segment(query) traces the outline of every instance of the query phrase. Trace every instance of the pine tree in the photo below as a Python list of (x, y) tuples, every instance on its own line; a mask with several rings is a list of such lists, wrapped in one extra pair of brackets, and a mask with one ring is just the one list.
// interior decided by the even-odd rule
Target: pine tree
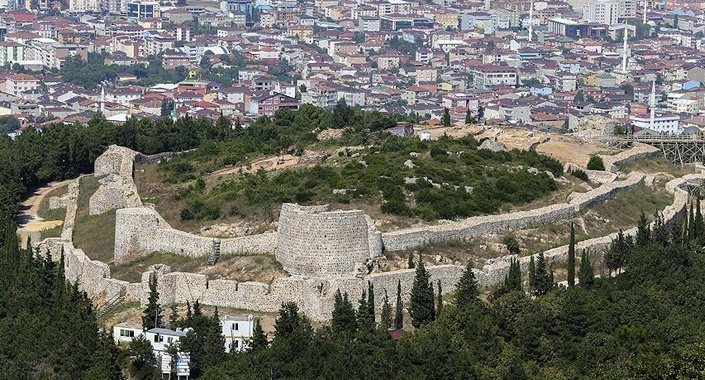
[(456, 306), (461, 307), (467, 306), (477, 301), (479, 296), (479, 287), (473, 271), (474, 264), (472, 260), (469, 260), (463, 273), (456, 286), (456, 291), (455, 302)]
[(529, 292), (531, 295), (535, 295), (537, 290), (537, 284), (536, 267), (535, 262), (533, 254), (530, 258), (529, 269), (528, 267), (529, 285)]
[(338, 288), (334, 297), (334, 308), (332, 314), (332, 319), (331, 326), (334, 332), (339, 333), (347, 332), (351, 334), (355, 332), (357, 328), (357, 325), (355, 311), (350, 301), (349, 302), (347, 291), (343, 296)]
[(403, 328), (403, 312), (402, 308), (403, 306), (401, 298), (401, 287), (400, 280), (398, 280), (397, 290), (397, 294), (395, 306), (395, 318), (394, 325), (396, 330), (399, 330)]
[(262, 328), (259, 319), (257, 319), (253, 330), (253, 336), (250, 343), (250, 347), (254, 350), (257, 350), (268, 347), (268, 342), (267, 337)]
[(570, 238), (568, 251), (567, 264), (567, 281), (569, 287), (573, 287), (575, 284), (575, 231), (573, 222), (571, 222), (570, 229)]
[(412, 321), (412, 325), (417, 328), (432, 322), (435, 320), (434, 295), (433, 287), (430, 281), (430, 276), (426, 269), (420, 256), (416, 268), (415, 277), (411, 293), (409, 311)]
[(472, 124), (476, 124), (477, 122), (476, 118), (472, 115), (471, 111), (468, 109), (466, 112), (465, 120), (465, 124), (472, 125)]
[(149, 294), (147, 307), (143, 310), (142, 321), (143, 328), (146, 330), (162, 326), (162, 317), (160, 307), (158, 303), (159, 298), (159, 294), (157, 290), (157, 280), (155, 274), (151, 272), (149, 280)]
[(391, 306), (389, 303), (388, 295), (386, 289), (384, 291), (384, 295), (379, 325), (380, 330), (384, 331), (388, 331), (392, 326), (392, 321)]
[(594, 283), (594, 274), (592, 265), (588, 254), (586, 250), (582, 250), (580, 267), (578, 275), (580, 285), (587, 288), (591, 287)]
[(451, 119), (448, 108), (444, 108), (444, 113), (442, 119), (442, 125), (445, 127), (450, 127), (451, 125)]
[(194, 317), (198, 317), (203, 315), (199, 299), (196, 299), (193, 306), (193, 315)]
[[(651, 241), (651, 233), (648, 221), (643, 211), (640, 213), (640, 218), (637, 224), (637, 238), (636, 242), (637, 246), (642, 247), (648, 245)], [(692, 212), (692, 206), (691, 208), (691, 214)]]
[(435, 313), (437, 318), (441, 315), (443, 307), (442, 288), (441, 281), (439, 280), (437, 281), (438, 289), (437, 304)]

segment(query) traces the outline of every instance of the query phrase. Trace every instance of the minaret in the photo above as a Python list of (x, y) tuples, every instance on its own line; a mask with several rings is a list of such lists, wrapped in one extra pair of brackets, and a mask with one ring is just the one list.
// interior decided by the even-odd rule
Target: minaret
[(528, 41), (530, 42), (532, 41), (533, 27), (533, 4), (534, 6), (533, 0), (530, 0), (529, 22), (529, 32)]
[(625, 20), (624, 29), (623, 44), (622, 65), (622, 72), (625, 76), (625, 80), (626, 80), (627, 68), (627, 62), (628, 40), (628, 25)]
[(647, 22), (647, 8), (648, 0), (644, 0), (643, 18), (643, 24), (646, 24)]
[(100, 111), (104, 116), (105, 108), (105, 93), (104, 86), (101, 85), (101, 90), (100, 107)]
[(652, 88), (649, 101), (650, 111), (650, 122), (649, 126), (653, 131), (655, 119), (656, 98), (655, 89), (655, 81), (656, 80), (652, 81)]

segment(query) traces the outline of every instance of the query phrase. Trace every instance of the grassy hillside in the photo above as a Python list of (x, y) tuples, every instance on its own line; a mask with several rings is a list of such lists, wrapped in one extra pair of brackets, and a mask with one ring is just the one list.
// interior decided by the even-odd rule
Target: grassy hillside
[[(306, 204), (332, 203), (335, 208), (362, 208), (376, 219), (392, 219), (399, 226), (412, 224), (421, 220), (454, 219), (497, 212), (505, 205), (521, 205), (547, 195), (560, 187), (546, 171), (556, 176), (562, 175), (562, 165), (554, 159), (532, 152), (521, 151), (495, 152), (477, 149), (478, 143), (471, 137), (456, 139), (447, 137), (425, 143), (414, 138), (388, 137), (378, 145), (356, 150), (338, 150), (336, 155), (329, 153), (309, 164), (277, 171), (259, 170), (251, 174), (244, 170), (221, 176), (204, 176), (204, 171), (217, 171), (218, 158), (204, 163), (187, 154), (161, 165), (157, 169), (143, 167), (136, 171), (136, 179), (140, 193), (146, 201), (153, 202), (166, 219), (176, 227), (194, 231), (209, 220), (235, 221), (242, 220), (260, 225), (276, 220), (278, 206), (285, 201)], [(536, 168), (537, 172), (529, 172), (529, 168)]]

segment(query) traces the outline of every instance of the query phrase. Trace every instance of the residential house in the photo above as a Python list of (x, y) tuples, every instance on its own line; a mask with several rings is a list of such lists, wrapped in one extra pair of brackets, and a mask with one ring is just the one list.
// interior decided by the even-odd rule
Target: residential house
[(255, 319), (253, 315), (243, 316), (232, 316), (226, 315), (220, 318), (222, 334), (225, 338), (225, 348), (226, 352), (239, 352), (247, 349), (254, 332)]
[(130, 322), (122, 322), (113, 326), (113, 336), (115, 344), (124, 343), (129, 343), (135, 338), (144, 334), (142, 325)]
[(287, 108), (295, 110), (299, 109), (299, 102), (294, 98), (278, 93), (274, 93), (250, 98), (246, 109), (249, 114), (258, 116), (263, 115), (272, 116), (281, 108)]

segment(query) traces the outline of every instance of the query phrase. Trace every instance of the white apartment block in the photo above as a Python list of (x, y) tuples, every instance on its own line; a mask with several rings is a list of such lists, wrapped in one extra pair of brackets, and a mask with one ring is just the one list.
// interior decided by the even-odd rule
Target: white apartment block
[(73, 12), (99, 11), (101, 6), (99, 0), (73, 0), (69, 2), (69, 11)]
[(411, 14), (411, 3), (401, 0), (389, 0), (377, 4), (378, 10), (378, 15), (380, 16), (392, 14)]
[(583, 18), (589, 21), (608, 25), (617, 24), (619, 15), (619, 2), (610, 2), (604, 1), (602, 2), (598, 2), (586, 4), (583, 5)]
[(683, 132), (683, 129), (679, 127), (680, 117), (676, 115), (666, 115), (659, 114), (655, 115), (653, 125), (651, 125), (651, 120), (649, 115), (645, 116), (630, 116), (631, 123), (636, 127), (644, 129), (650, 129), (658, 133), (673, 134), (679, 134)]
[(619, 0), (619, 19), (625, 19), (636, 18), (638, 5), (638, 0)]

